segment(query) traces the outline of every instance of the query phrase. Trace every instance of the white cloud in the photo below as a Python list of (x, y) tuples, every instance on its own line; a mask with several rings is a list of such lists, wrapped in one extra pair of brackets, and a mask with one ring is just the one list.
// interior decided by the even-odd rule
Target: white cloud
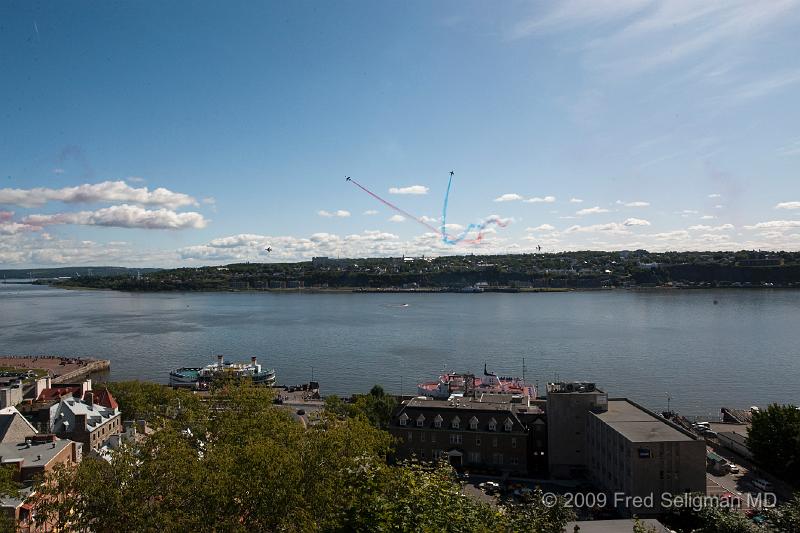
[(200, 229), (206, 227), (207, 222), (200, 213), (192, 212), (179, 213), (166, 209), (148, 210), (139, 206), (123, 204), (100, 209), (95, 211), (86, 211), (49, 214), (34, 214), (25, 217), (21, 222), (34, 226), (58, 225), (62, 224), (96, 226), (149, 229)]
[(800, 227), (800, 220), (774, 220), (772, 221), (760, 222), (753, 225), (745, 226), (746, 229), (784, 229)]
[(791, 201), (787, 202), (783, 202), (779, 203), (775, 206), (775, 209), (786, 209), (791, 210), (796, 209), (800, 209), (800, 201)]
[(699, 218), (702, 220), (709, 220), (716, 219), (716, 217), (712, 215), (704, 215)]
[(316, 213), (320, 216), (329, 218), (334, 217), (344, 218), (352, 216), (350, 212), (346, 210), (338, 210), (334, 212), (330, 212), (325, 210), (321, 210)]
[(626, 207), (646, 207), (650, 206), (650, 203), (645, 201), (635, 201), (625, 202), (618, 200), (616, 202), (618, 205), (622, 205)]
[(708, 198), (714, 199), (716, 198), (720, 198), (722, 195), (718, 193), (713, 193), (708, 195)]
[(566, 233), (589, 233), (606, 232), (614, 234), (626, 234), (630, 233), (623, 224), (617, 223), (607, 223), (605, 224), (598, 224), (586, 226), (574, 225), (565, 230)]
[(568, 201), (571, 203), (581, 203), (585, 200), (578, 198), (573, 197)]
[(157, 188), (151, 191), (147, 187), (135, 188), (130, 186), (123, 181), (105, 181), (97, 184), (86, 184), (58, 189), (46, 188), (20, 189), (5, 188), (0, 190), (0, 204), (17, 205), (28, 208), (39, 207), (51, 201), (70, 203), (128, 202), (137, 204), (161, 206), (171, 209), (189, 205), (198, 205), (197, 199), (185, 194), (171, 191), (165, 188)]
[(597, 206), (594, 207), (582, 209), (576, 212), (576, 215), (581, 216), (593, 214), (608, 213), (609, 211), (608, 209)]
[(715, 232), (722, 231), (726, 231), (735, 229), (735, 226), (731, 224), (723, 224), (718, 226), (698, 225), (694, 225), (687, 228), (692, 231), (710, 231)]
[(724, 205), (720, 204), (719, 204), (712, 206), (716, 209), (720, 209), (724, 208)]
[(526, 231), (533, 232), (548, 232), (555, 231), (555, 227), (549, 224), (541, 224), (541, 225), (534, 227), (530, 227), (526, 228)]
[(501, 202), (518, 201), (524, 199), (521, 195), (514, 193), (506, 193), (494, 199), (494, 202)]
[(428, 193), (429, 189), (428, 187), (420, 185), (411, 185), (413, 186), (401, 187), (392, 187), (388, 190), (390, 194), (405, 195), (424, 195)]
[(420, 217), (421, 222), (422, 221), (429, 224), (433, 223), (436, 223), (440, 222), (440, 218), (431, 217), (424, 215)]
[(786, 145), (778, 149), (778, 154), (784, 156), (792, 156), (800, 154), (800, 138), (791, 141)]
[(508, 34), (508, 38), (517, 39), (536, 34), (551, 32), (584, 24), (597, 24), (637, 12), (649, 4), (649, 0), (567, 0), (551, 4), (531, 4), (551, 7), (517, 23)]
[(627, 218), (623, 223), (624, 226), (650, 226), (651, 224), (650, 222), (644, 219), (636, 218)]
[(556, 198), (553, 196), (547, 196), (543, 197), (533, 197), (525, 200), (526, 203), (552, 203), (556, 201)]
[(391, 222), (404, 222), (406, 219), (402, 215), (396, 214), (387, 219)]
[(376, 210), (368, 210), (364, 211), (363, 215), (369, 216), (373, 216), (378, 214), (380, 213)]

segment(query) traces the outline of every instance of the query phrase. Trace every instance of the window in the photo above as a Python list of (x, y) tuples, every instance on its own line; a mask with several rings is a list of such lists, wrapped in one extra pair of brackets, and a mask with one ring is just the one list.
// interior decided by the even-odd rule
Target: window
[(438, 429), (441, 428), (442, 422), (443, 420), (441, 416), (439, 415), (437, 415), (434, 420), (434, 427)]
[(462, 444), (462, 435), (460, 434), (450, 434), (450, 444)]
[(477, 446), (481, 446), (481, 439), (480, 437), (476, 437), (475, 440), (475, 445)]
[(519, 464), (519, 460), (518, 457), (511, 457), (510, 460), (510, 464), (516, 466)]
[(489, 422), (489, 431), (496, 431), (496, 426), (497, 424), (495, 419), (493, 418), (491, 418)]
[(421, 442), (425, 442), (426, 438), (426, 436), (424, 432), (423, 431), (420, 435), (420, 440)]
[(481, 462), (480, 453), (478, 452), (469, 452), (468, 455), (468, 462), (471, 463), (476, 464)]
[(517, 446), (517, 440), (515, 437), (511, 439), (511, 446), (512, 448), (516, 448)]
[(454, 417), (451, 423), (452, 430), (453, 429), (459, 429), (460, 427), (460, 419), (457, 415), (456, 417)]
[(423, 414), (420, 414), (416, 421), (416, 425), (420, 428), (424, 426), (424, 424), (425, 418)]
[(477, 430), (478, 428), (478, 420), (477, 418), (473, 416), (470, 420), (469, 425), (470, 423), (470, 429), (473, 430)]
[(503, 455), (500, 453), (494, 453), (493, 456), (493, 464), (500, 465), (504, 464), (503, 463)]
[(407, 435), (407, 442), (411, 442), (413, 437), (413, 433), (412, 432), (408, 432)]
[(497, 437), (493, 437), (492, 440), (492, 447), (497, 447), (498, 443), (498, 441)]
[(409, 417), (408, 416), (406, 413), (403, 413), (399, 418), (399, 422), (401, 426), (406, 426)]
[(430, 442), (433, 443), (437, 442), (436, 441), (436, 434), (431, 434)]
[(512, 431), (513, 427), (513, 422), (509, 419), (507, 418), (504, 424), (505, 430), (505, 431), (509, 432)]

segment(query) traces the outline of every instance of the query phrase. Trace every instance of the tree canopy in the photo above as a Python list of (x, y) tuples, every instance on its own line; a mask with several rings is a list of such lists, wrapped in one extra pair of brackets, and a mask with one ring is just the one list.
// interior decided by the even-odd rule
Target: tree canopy
[[(465, 496), (450, 466), (413, 463), (389, 465), (385, 459), (392, 445), (390, 434), (375, 427), (368, 416), (322, 416), (318, 423), (306, 428), (294, 421), (289, 412), (273, 404), (270, 390), (246, 384), (231, 384), (213, 391), (205, 401), (186, 402), (183, 394), (170, 392), (149, 396), (147, 383), (110, 384), (124, 411), (147, 414), (158, 431), (142, 441), (125, 446), (111, 455), (110, 461), (88, 457), (76, 468), (58, 468), (42, 487), (35, 505), (39, 517), (58, 527), (103, 532), (117, 531), (122, 523), (131, 531), (388, 531), (559, 531), (573, 513), (562, 505), (547, 508), (540, 504), (505, 508), (488, 505)], [(376, 388), (367, 397), (365, 405), (381, 406), (383, 392)]]
[(783, 405), (773, 404), (761, 411), (753, 414), (751, 427), (748, 434), (748, 447), (752, 452), (756, 461), (766, 469), (797, 485), (800, 475), (800, 411), (795, 405)]

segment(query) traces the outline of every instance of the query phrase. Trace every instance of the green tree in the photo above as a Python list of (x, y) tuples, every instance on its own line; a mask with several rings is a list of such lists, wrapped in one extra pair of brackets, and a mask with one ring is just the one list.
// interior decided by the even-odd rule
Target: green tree
[[(504, 510), (465, 497), (450, 465), (394, 464), (385, 462), (392, 441), (388, 433), (374, 427), (365, 416), (345, 417), (327, 416), (307, 429), (294, 421), (287, 411), (273, 404), (270, 390), (243, 382), (217, 389), (191, 410), (191, 416), (171, 416), (159, 405), (145, 410), (156, 413), (159, 430), (142, 442), (127, 445), (114, 452), (109, 461), (87, 457), (77, 468), (60, 467), (49, 475), (34, 504), (39, 517), (53, 528), (106, 532), (117, 531), (122, 523), (132, 532), (211, 531), (303, 531), (559, 531), (571, 514), (568, 509), (515, 506)], [(130, 397), (142, 402), (139, 393), (129, 390)]]
[(756, 461), (766, 469), (796, 484), (800, 478), (800, 411), (796, 406), (772, 404), (765, 410), (753, 413), (752, 422), (747, 441)]
[(390, 423), (392, 414), (398, 405), (395, 397), (386, 393), (380, 385), (374, 385), (368, 394), (353, 395), (353, 402), (346, 402), (334, 395), (327, 397), (325, 401), (325, 410), (337, 416), (344, 417), (362, 417), (369, 421), (374, 427), (382, 429), (388, 428)]
[(769, 525), (777, 531), (784, 533), (800, 533), (800, 493), (795, 493), (793, 498), (788, 502), (773, 509), (770, 509), (766, 512)]

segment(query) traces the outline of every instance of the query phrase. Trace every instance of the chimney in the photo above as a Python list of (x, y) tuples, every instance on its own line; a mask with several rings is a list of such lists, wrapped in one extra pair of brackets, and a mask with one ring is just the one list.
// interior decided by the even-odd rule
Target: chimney
[(89, 405), (90, 409), (93, 408), (94, 404), (94, 395), (92, 391), (86, 391), (84, 395), (84, 401)]
[(217, 357), (218, 361), (218, 365), (221, 369), (223, 366), (223, 355), (218, 355)]
[(37, 457), (36, 461), (41, 461), (41, 457), (42, 457), (41, 455), (37, 455)]
[(52, 378), (48, 375), (46, 378), (46, 384), (45, 388), (52, 388)]

